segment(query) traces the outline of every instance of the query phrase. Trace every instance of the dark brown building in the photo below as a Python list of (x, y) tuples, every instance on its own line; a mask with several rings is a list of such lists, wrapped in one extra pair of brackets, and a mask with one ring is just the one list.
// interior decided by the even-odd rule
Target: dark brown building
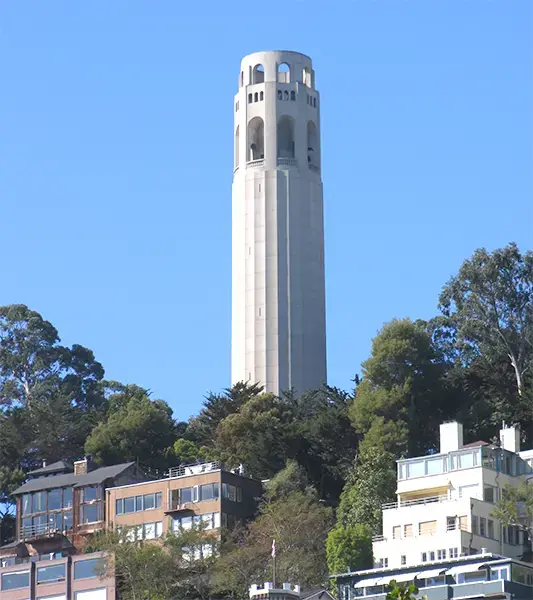
[(64, 543), (79, 547), (83, 546), (85, 536), (103, 528), (106, 520), (105, 490), (111, 487), (140, 481), (145, 478), (134, 462), (104, 467), (96, 467), (88, 457), (71, 465), (62, 461), (40, 468), (28, 474), (28, 480), (13, 493), (16, 500), (17, 540), (30, 541), (34, 545), (54, 545), (53, 539), (65, 538)]

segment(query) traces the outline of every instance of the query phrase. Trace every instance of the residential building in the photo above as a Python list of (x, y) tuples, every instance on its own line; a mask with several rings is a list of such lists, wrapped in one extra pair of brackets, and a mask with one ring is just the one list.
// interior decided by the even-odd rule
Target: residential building
[(319, 587), (302, 590), (298, 584), (293, 586), (289, 583), (283, 583), (280, 588), (275, 587), (274, 583), (265, 581), (263, 589), (254, 584), (250, 587), (249, 594), (250, 600), (335, 600), (334, 596), (326, 589)]
[(182, 466), (170, 470), (168, 476), (162, 479), (112, 487), (106, 491), (107, 510), (106, 519), (108, 528), (127, 528), (132, 539), (154, 539), (168, 532), (190, 529), (196, 523), (203, 523), (206, 529), (220, 531), (221, 527), (233, 528), (238, 522), (244, 522), (255, 515), (257, 507), (257, 501), (263, 492), (261, 482), (243, 475), (242, 469), (235, 472), (225, 470), (218, 461)]
[(107, 576), (104, 564), (105, 557), (103, 553), (82, 554), (78, 555), (55, 553), (48, 555), (30, 557), (26, 550), (22, 550), (23, 543), (13, 544), (13, 556), (7, 556), (8, 550), (5, 546), (0, 551), (0, 600), (115, 600), (115, 580), (113, 576)]
[(389, 584), (393, 581), (403, 584), (413, 583), (419, 588), (420, 596), (426, 596), (428, 600), (449, 600), (461, 598), (463, 600), (499, 599), (506, 600), (531, 600), (533, 596), (533, 565), (514, 559), (488, 553), (456, 558), (449, 558), (445, 560), (406, 567), (382, 568), (335, 575), (340, 600), (359, 600), (364, 599), (385, 600)]
[(506, 485), (515, 486), (533, 473), (533, 451), (520, 452), (519, 430), (514, 427), (505, 427), (501, 430), (499, 444), (489, 444), (483, 441), (463, 445), (463, 429), (461, 424), (454, 422), (440, 425), (440, 453), (397, 461), (397, 501), (382, 507), (383, 535), (376, 536), (372, 547), (377, 567), (400, 568), (459, 557), (483, 551), (512, 558), (521, 558), (527, 550), (527, 536), (516, 527), (502, 525), (491, 515)]
[(299, 393), (320, 387), (326, 380), (326, 343), (323, 199), (321, 175), (320, 100), (311, 59), (295, 51), (267, 51), (247, 55), (241, 62), (237, 93), (234, 98), (234, 166), (232, 192), (232, 382), (248, 381), (261, 383), (267, 391), (275, 394), (292, 389)]
[(28, 474), (28, 480), (12, 493), (16, 501), (17, 541), (30, 541), (38, 555), (49, 552), (51, 548), (60, 548), (72, 545), (77, 548), (82, 547), (86, 536), (104, 528), (106, 517), (105, 490), (111, 487), (143, 480), (146, 477), (133, 462), (103, 467), (99, 467), (93, 463), (89, 456), (71, 465), (62, 461), (47, 465)]

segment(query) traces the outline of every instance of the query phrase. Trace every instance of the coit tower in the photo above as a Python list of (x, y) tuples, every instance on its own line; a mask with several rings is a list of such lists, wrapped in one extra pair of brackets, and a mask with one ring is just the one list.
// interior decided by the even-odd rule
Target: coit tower
[(278, 394), (292, 389), (298, 394), (320, 386), (326, 381), (325, 291), (323, 201), (321, 174), (320, 119), (320, 98), (315, 86), (315, 75), (310, 57), (290, 51), (266, 51), (248, 55), (242, 60), (238, 80), (238, 91), (234, 99), (234, 173), (232, 189), (232, 383), (244, 381), (262, 384), (267, 392)]

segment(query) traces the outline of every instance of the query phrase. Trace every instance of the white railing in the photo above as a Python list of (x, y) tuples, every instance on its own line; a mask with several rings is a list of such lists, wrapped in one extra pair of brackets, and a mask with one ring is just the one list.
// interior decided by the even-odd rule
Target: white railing
[(279, 157), (278, 156), (277, 161), (278, 166), (297, 166), (298, 164), (297, 159), (293, 158), (283, 157)]
[(372, 542), (377, 542), (386, 541), (386, 539), (384, 535), (376, 535), (372, 536)]
[(169, 478), (175, 478), (205, 473), (221, 469), (221, 465), (220, 461), (211, 461), (204, 463), (198, 464), (182, 465), (170, 469), (168, 475)]
[(436, 503), (445, 502), (454, 499), (449, 497), (448, 495), (437, 495), (439, 496), (434, 496), (419, 498), (411, 500), (401, 500), (401, 499), (396, 502), (381, 505), (383, 510), (401, 508), (410, 506), (423, 505), (431, 503)]
[(34, 525), (29, 525), (23, 526), (22, 531), (22, 538), (27, 539), (43, 536), (50, 536), (55, 535), (61, 533), (61, 530), (47, 523), (46, 524)]
[(247, 167), (260, 167), (264, 165), (264, 159), (255, 159), (257, 160), (248, 161), (246, 164)]

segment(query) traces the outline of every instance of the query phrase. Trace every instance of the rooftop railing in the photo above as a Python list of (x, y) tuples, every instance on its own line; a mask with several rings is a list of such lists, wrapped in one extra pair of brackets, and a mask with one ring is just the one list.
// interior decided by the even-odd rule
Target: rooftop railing
[(222, 469), (222, 464), (218, 461), (211, 461), (205, 463), (197, 464), (181, 465), (177, 467), (169, 469), (168, 478), (175, 478), (187, 476), (196, 475), (202, 474)]

